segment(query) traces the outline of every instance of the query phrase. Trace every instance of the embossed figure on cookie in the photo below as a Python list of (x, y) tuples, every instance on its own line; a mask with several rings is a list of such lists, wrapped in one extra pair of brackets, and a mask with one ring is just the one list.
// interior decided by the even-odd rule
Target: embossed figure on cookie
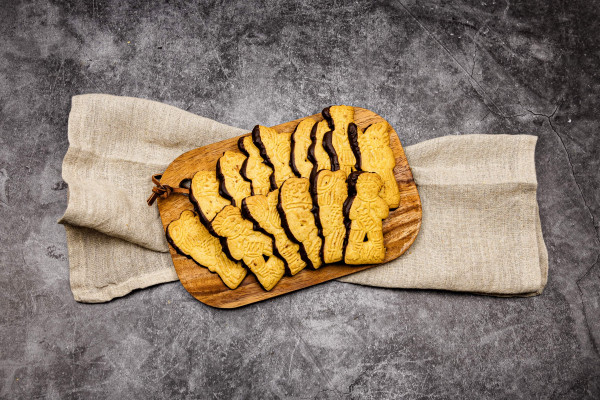
[(311, 144), (311, 133), (313, 126), (317, 123), (312, 118), (308, 118), (301, 121), (297, 126), (291, 137), (292, 144), (291, 147), (291, 154), (290, 165), (296, 176), (300, 177), (309, 178), (313, 167), (312, 163), (308, 159), (308, 149)]
[(226, 246), (225, 247), (231, 257), (236, 260), (240, 260), (249, 268), (263, 288), (268, 291), (272, 289), (282, 277), (285, 271), (285, 266), (284, 262), (273, 254), (273, 242), (271, 238), (263, 233), (253, 230), (253, 223), (243, 218), (240, 209), (231, 205), (226, 207), (217, 214), (211, 223), (212, 230), (219, 236), (225, 239)]
[(270, 178), (271, 190), (279, 188), (284, 181), (289, 178), (295, 176), (290, 166), (291, 140), (291, 133), (279, 133), (272, 128), (256, 125), (253, 130), (252, 135), (253, 143), (259, 148), (260, 154), (266, 163), (273, 168), (273, 172)]
[(364, 132), (353, 123), (349, 124), (348, 133), (350, 143), (357, 159), (357, 166), (361, 171), (373, 172), (377, 173), (383, 180), (383, 186), (379, 195), (387, 202), (389, 208), (393, 209), (398, 207), (400, 203), (400, 194), (397, 182), (394, 175), (394, 170), (396, 163), (395, 157), (390, 145), (389, 124), (385, 121), (369, 125)]
[(277, 208), (279, 194), (279, 190), (271, 191), (267, 196), (261, 195), (250, 196), (243, 200), (242, 205), (242, 215), (257, 224), (260, 229), (271, 235), (274, 239), (274, 244), (276, 252), (283, 258), (290, 274), (294, 275), (306, 267), (305, 261), (301, 258), (299, 245), (289, 239), (281, 224), (281, 220)]
[(280, 189), (278, 208), (282, 221), (282, 225), (290, 237), (301, 245), (301, 253), (306, 263), (316, 269), (322, 265), (321, 252), (322, 240), (319, 234), (314, 215), (312, 211), (313, 205), (309, 189), (310, 181), (305, 178), (290, 178), (283, 183)]
[(231, 204), (230, 201), (222, 197), (219, 193), (219, 184), (214, 171), (199, 171), (193, 176), (190, 187), (190, 201), (193, 203), (202, 223), (206, 226), (221, 209), (227, 205)]
[(337, 262), (343, 260), (344, 243), (346, 232), (345, 222), (343, 212), (343, 206), (348, 195), (348, 191), (345, 172), (341, 170), (336, 171), (322, 170), (312, 177), (311, 190), (312, 197), (317, 209), (317, 219), (318, 225), (324, 239), (322, 251), (323, 261), (327, 264)]
[(226, 151), (219, 159), (216, 167), (217, 177), (220, 183), (219, 190), (221, 195), (226, 198), (231, 200), (232, 204), (239, 206), (241, 203), (242, 199), (251, 195), (251, 184), (241, 176), (240, 171), (242, 165), (246, 159), (246, 156), (238, 152), (230, 151)]
[(344, 205), (344, 214), (346, 219), (347, 241), (345, 252), (345, 264), (361, 264), (382, 263), (385, 257), (385, 250), (382, 226), (382, 220), (388, 217), (389, 211), (388, 204), (378, 195), (383, 185), (382, 179), (376, 173), (364, 172), (353, 172), (348, 179), (349, 196)]
[(273, 172), (272, 168), (266, 164), (260, 154), (259, 150), (252, 141), (252, 137), (250, 135), (239, 138), (238, 147), (247, 157), (241, 168), (240, 173), (245, 179), (251, 182), (251, 190), (253, 195), (256, 195), (260, 194), (265, 195), (270, 191), (270, 177)]
[(326, 120), (322, 120), (313, 126), (311, 133), (311, 144), (308, 150), (308, 160), (314, 165), (310, 175), (313, 175), (321, 169), (331, 170), (331, 162), (328, 154), (323, 146), (323, 140), (324, 136), (330, 129)]
[(324, 137), (324, 147), (331, 159), (332, 170), (343, 170), (348, 175), (356, 169), (356, 159), (349, 142), (348, 137), (348, 127), (351, 122), (354, 122), (354, 107), (341, 105), (339, 106), (332, 106), (324, 109), (322, 112), (323, 117), (327, 120), (331, 131), (326, 133)]
[(219, 239), (210, 234), (209, 232), (201, 223), (198, 216), (192, 211), (187, 210), (182, 212), (179, 218), (171, 222), (167, 227), (167, 239), (176, 251), (192, 259), (198, 264), (209, 269), (212, 273), (217, 273), (228, 288), (233, 289), (238, 287), (247, 274), (247, 270), (242, 266), (240, 262), (235, 262), (228, 258), (223, 252)]

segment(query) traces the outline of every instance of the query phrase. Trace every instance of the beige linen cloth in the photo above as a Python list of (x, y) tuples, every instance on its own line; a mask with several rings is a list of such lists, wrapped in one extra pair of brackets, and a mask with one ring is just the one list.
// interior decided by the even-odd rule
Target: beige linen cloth
[[(162, 172), (174, 158), (191, 149), (242, 134), (247, 130), (230, 127), (167, 105), (141, 99), (95, 94), (73, 97), (68, 126), (69, 148), (63, 163), (63, 178), (68, 184), (68, 208), (60, 221), (66, 228), (70, 268), (70, 283), (75, 300), (88, 303), (105, 302), (141, 288), (178, 279), (171, 260), (156, 205), (148, 207), (146, 200), (152, 189), (151, 175)], [(525, 135), (467, 135), (442, 137), (404, 148), (422, 199), (423, 217), (421, 231), (409, 251), (392, 262), (340, 279), (345, 282), (382, 287), (437, 289), (505, 296), (525, 296), (540, 294), (547, 282), (547, 251), (542, 237), (536, 194), (537, 185), (534, 161), (536, 137)]]

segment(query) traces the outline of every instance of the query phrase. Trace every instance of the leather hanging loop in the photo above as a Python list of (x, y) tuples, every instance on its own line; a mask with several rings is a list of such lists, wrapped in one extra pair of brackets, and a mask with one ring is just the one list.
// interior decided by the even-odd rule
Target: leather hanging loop
[(147, 200), (148, 205), (151, 206), (159, 197), (165, 199), (169, 197), (173, 193), (189, 195), (189, 189), (183, 188), (174, 188), (168, 185), (163, 185), (159, 182), (163, 174), (157, 174), (152, 176), (152, 182), (154, 183), (155, 187), (152, 188), (152, 193)]

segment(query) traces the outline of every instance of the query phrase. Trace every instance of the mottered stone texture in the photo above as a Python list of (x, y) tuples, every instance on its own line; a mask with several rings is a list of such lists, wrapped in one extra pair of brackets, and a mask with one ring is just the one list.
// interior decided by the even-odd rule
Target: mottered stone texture
[[(450, 398), (600, 398), (600, 156), (599, 80), (600, 6), (592, 1), (499, 1), (262, 1), (226, 2), (142, 1), (26, 1), (0, 0), (0, 399), (62, 398), (262, 398)], [(249, 129), (256, 124), (273, 125), (317, 112), (329, 104), (351, 104), (375, 110), (393, 124), (405, 146), (438, 136), (474, 133), (533, 134), (539, 138), (536, 156), (542, 226), (549, 252), (550, 274), (546, 291), (535, 298), (499, 298), (434, 291), (380, 289), (333, 282), (232, 311), (213, 309), (194, 300), (178, 282), (141, 290), (106, 304), (78, 304), (71, 298), (65, 232), (56, 222), (66, 208), (66, 184), (61, 178), (61, 163), (68, 146), (67, 123), (71, 96), (84, 93), (104, 93), (140, 97), (164, 102), (225, 123)]]

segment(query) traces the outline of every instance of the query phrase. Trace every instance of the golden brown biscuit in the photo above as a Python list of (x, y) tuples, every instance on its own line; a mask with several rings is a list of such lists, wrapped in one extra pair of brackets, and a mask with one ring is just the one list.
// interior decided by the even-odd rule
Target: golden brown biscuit
[(394, 170), (396, 163), (395, 157), (390, 145), (389, 124), (385, 121), (370, 125), (364, 132), (353, 123), (349, 124), (348, 133), (350, 143), (357, 160), (357, 166), (361, 171), (373, 172), (377, 173), (383, 180), (383, 186), (379, 195), (387, 202), (389, 208), (393, 209), (398, 207), (400, 203), (400, 194), (397, 182), (394, 175)]
[(314, 175), (311, 181), (311, 193), (313, 201), (316, 207), (317, 223), (320, 233), (324, 239), (321, 252), (324, 263), (328, 264), (343, 260), (344, 246), (344, 242), (346, 234), (345, 222), (343, 212), (343, 206), (348, 195), (348, 191), (345, 172), (341, 170), (336, 171), (322, 170)]
[(278, 208), (282, 221), (282, 225), (289, 237), (301, 245), (301, 253), (305, 261), (309, 265), (316, 269), (322, 265), (321, 252), (322, 241), (317, 228), (314, 215), (312, 211), (313, 205), (309, 189), (309, 180), (305, 178), (290, 178), (283, 183), (280, 189)]
[(219, 184), (214, 171), (198, 171), (192, 179), (190, 186), (190, 200), (194, 206), (203, 224), (207, 225), (223, 207), (230, 204), (230, 201), (219, 195)]
[(242, 215), (249, 220), (253, 221), (260, 229), (271, 235), (274, 239), (274, 247), (277, 252), (284, 260), (290, 274), (294, 275), (306, 267), (306, 264), (300, 254), (300, 246), (289, 239), (281, 224), (281, 220), (277, 209), (279, 190), (271, 191), (267, 196), (261, 195), (257, 195), (245, 198), (242, 202)]
[(345, 264), (370, 264), (383, 262), (386, 250), (384, 244), (382, 222), (389, 214), (388, 204), (378, 195), (384, 183), (377, 173), (361, 172), (352, 172), (348, 179), (349, 196), (344, 205), (344, 213), (346, 220), (346, 235)]
[(311, 133), (311, 144), (308, 150), (308, 159), (313, 165), (311, 173), (313, 175), (320, 170), (324, 169), (329, 170), (331, 169), (331, 164), (329, 156), (323, 146), (323, 136), (330, 130), (326, 120), (322, 120), (313, 126)]
[(339, 106), (332, 106), (324, 109), (322, 112), (323, 117), (327, 120), (331, 131), (326, 133), (324, 137), (324, 147), (330, 157), (331, 161), (332, 170), (344, 170), (348, 176), (352, 171), (356, 170), (356, 159), (349, 142), (348, 137), (348, 127), (350, 123), (354, 122), (354, 108), (350, 106), (341, 105)]
[(243, 198), (247, 197), (251, 195), (251, 184), (241, 176), (240, 171), (242, 165), (246, 159), (246, 156), (238, 152), (230, 151), (226, 151), (218, 160), (216, 168), (216, 174), (220, 184), (219, 189), (221, 196), (230, 200), (233, 205), (240, 205)]
[(224, 283), (231, 289), (236, 289), (246, 276), (247, 271), (239, 262), (235, 262), (229, 259), (223, 252), (219, 239), (211, 235), (208, 231), (201, 223), (197, 215), (191, 211), (187, 210), (182, 212), (179, 218), (173, 221), (167, 226), (166, 235), (168, 241), (176, 251), (192, 259), (198, 264), (209, 269), (213, 273), (217, 273)]
[(232, 259), (236, 260), (240, 260), (249, 268), (263, 288), (268, 291), (272, 289), (282, 277), (285, 271), (285, 265), (283, 261), (277, 257), (273, 255), (273, 239), (263, 233), (253, 230), (253, 223), (243, 218), (240, 209), (230, 205), (221, 210), (211, 222), (212, 231), (224, 239), (224, 248)]
[(270, 191), (270, 177), (273, 172), (272, 168), (266, 164), (261, 156), (259, 150), (252, 141), (251, 134), (240, 138), (238, 142), (238, 147), (247, 157), (240, 170), (240, 174), (247, 180), (251, 182), (251, 187), (252, 195), (256, 195), (260, 194), (265, 195)]
[(313, 126), (317, 123), (311, 118), (306, 118), (299, 123), (296, 128), (291, 137), (291, 152), (290, 165), (296, 176), (300, 177), (309, 178), (313, 167), (312, 163), (308, 159), (308, 149), (311, 144), (311, 133)]
[(253, 143), (259, 148), (260, 154), (266, 163), (273, 168), (273, 172), (270, 178), (271, 190), (279, 188), (284, 181), (289, 178), (295, 176), (290, 166), (291, 138), (291, 133), (279, 133), (272, 128), (256, 125), (252, 132)]

